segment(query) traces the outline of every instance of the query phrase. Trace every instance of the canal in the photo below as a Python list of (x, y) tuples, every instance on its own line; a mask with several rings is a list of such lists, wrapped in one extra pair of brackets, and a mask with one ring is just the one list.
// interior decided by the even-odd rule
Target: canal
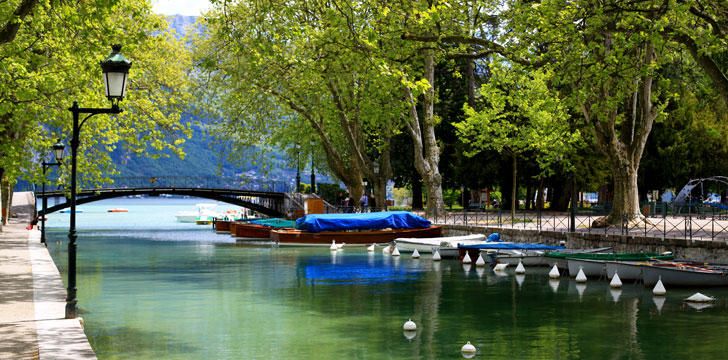
[[(216, 234), (210, 227), (176, 223), (174, 215), (179, 210), (195, 210), (194, 204), (204, 199), (116, 199), (79, 206), (85, 212), (78, 215), (78, 305), (90, 343), (100, 359), (463, 359), (460, 349), (468, 340), (479, 349), (474, 358), (558, 359), (629, 359), (724, 358), (728, 352), (728, 324), (727, 289), (669, 289), (666, 298), (653, 298), (650, 289), (629, 283), (616, 292), (604, 281), (591, 280), (582, 286), (567, 278), (550, 282), (546, 268), (527, 268), (526, 276), (516, 276), (511, 268), (505, 275), (498, 275), (488, 268), (465, 267), (456, 261), (433, 262), (428, 254), (417, 260), (405, 255), (398, 259), (354, 247), (332, 252), (326, 248), (273, 248), (269, 246), (237, 243), (228, 235)], [(66, 281), (68, 213), (48, 215), (48, 248)], [(697, 291), (718, 298), (714, 305), (699, 309), (682, 301)], [(404, 336), (401, 325), (410, 317), (419, 327), (413, 339)], [(106, 209), (118, 207), (129, 209), (128, 213), (106, 213)], [(221, 204), (222, 210), (235, 208)]]

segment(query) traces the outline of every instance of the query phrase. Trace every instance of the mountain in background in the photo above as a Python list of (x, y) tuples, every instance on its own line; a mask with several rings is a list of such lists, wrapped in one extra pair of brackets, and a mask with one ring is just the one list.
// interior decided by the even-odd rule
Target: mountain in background
[[(227, 161), (219, 152), (209, 147), (213, 139), (201, 128), (209, 124), (208, 119), (183, 116), (182, 121), (188, 124), (194, 131), (192, 138), (186, 140), (183, 146), (186, 156), (184, 160), (177, 157), (170, 152), (165, 153), (170, 156), (154, 159), (131, 155), (118, 148), (111, 156), (122, 176), (129, 176), (155, 177), (164, 176), (213, 176), (234, 177), (244, 175), (249, 178), (268, 180), (294, 181), (297, 170), (288, 168), (288, 160), (283, 152), (275, 151), (270, 154), (268, 160), (272, 165), (268, 172), (254, 164), (253, 158), (247, 165), (235, 166)], [(178, 38), (183, 37), (189, 31), (195, 29), (194, 24), (198, 18), (194, 16), (175, 15), (167, 17), (171, 30), (175, 31)], [(339, 183), (327, 176), (316, 174), (317, 182)], [(302, 172), (302, 183), (308, 183), (310, 178), (310, 172)]]

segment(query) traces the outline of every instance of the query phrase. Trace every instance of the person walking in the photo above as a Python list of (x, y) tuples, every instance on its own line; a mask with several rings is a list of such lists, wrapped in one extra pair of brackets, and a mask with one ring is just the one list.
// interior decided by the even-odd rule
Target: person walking
[(365, 212), (368, 205), (368, 197), (366, 193), (363, 193), (360, 199), (359, 200), (359, 205), (361, 208), (361, 212)]

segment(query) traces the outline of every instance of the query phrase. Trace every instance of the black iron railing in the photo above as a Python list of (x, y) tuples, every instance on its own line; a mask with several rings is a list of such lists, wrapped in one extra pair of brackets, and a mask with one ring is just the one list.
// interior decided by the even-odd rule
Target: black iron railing
[[(728, 212), (719, 212), (685, 215), (680, 215), (644, 217), (645, 221), (636, 219), (631, 215), (623, 215), (620, 222), (606, 227), (593, 227), (594, 221), (605, 215), (588, 212), (576, 212), (574, 219), (574, 227), (577, 233), (599, 233), (611, 235), (628, 235), (664, 238), (676, 238), (694, 240), (728, 241)], [(455, 211), (435, 212), (428, 217), (423, 210), (416, 213), (429, 218), (434, 224), (449, 225), (463, 225), (543, 231), (568, 232), (572, 225), (569, 212), (533, 211), (518, 210), (513, 217), (510, 211), (500, 210), (487, 210), (485, 211)]]

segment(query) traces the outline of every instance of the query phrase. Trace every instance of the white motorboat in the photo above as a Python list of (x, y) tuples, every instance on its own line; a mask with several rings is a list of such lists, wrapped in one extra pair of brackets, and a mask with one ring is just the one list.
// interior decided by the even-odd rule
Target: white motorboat
[[(400, 252), (412, 252), (416, 249), (421, 253), (429, 253), (433, 252), (433, 247), (448, 248), (455, 248), (456, 253), (458, 244), (463, 244), (472, 245), (485, 243), (485, 235), (481, 234), (470, 234), (472, 235), (446, 237), (426, 238), (397, 238), (393, 241)], [(442, 250), (439, 254), (443, 257)]]
[(216, 212), (210, 209), (217, 206), (217, 204), (211, 203), (201, 203), (196, 205), (199, 209), (196, 211), (180, 211), (175, 214), (175, 216), (178, 222), (189, 223), (193, 223), (197, 222), (198, 218), (205, 217), (209, 217), (213, 219), (219, 215)]

